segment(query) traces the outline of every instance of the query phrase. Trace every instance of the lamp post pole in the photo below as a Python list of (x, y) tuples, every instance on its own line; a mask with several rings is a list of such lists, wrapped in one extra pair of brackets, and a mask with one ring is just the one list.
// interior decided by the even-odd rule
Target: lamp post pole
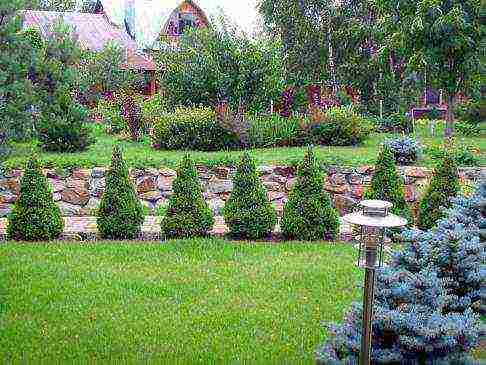
[(371, 361), (371, 333), (373, 309), (375, 275), (376, 253), (376, 247), (370, 247), (366, 246), (365, 259), (365, 275), (364, 284), (363, 307), (362, 337), (361, 348), (360, 365), (370, 365)]
[(381, 267), (383, 257), (384, 229), (388, 228), (405, 226), (407, 223), (406, 219), (389, 213), (393, 205), (388, 202), (380, 200), (366, 200), (361, 202), (361, 211), (355, 212), (342, 217), (344, 221), (351, 224), (361, 226), (361, 232), (359, 246), (359, 251), (358, 266), (364, 267), (365, 271), (363, 301), (362, 335), (361, 342), (361, 349), (359, 360), (360, 365), (371, 365), (372, 329), (372, 323), (376, 268)]

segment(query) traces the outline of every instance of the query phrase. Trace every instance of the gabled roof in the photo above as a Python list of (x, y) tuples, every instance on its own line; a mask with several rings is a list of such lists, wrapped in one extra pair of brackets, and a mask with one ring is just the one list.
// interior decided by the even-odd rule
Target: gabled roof
[(71, 27), (76, 38), (81, 48), (96, 52), (102, 50), (108, 42), (114, 42), (127, 51), (127, 62), (125, 67), (141, 70), (155, 70), (155, 64), (148, 56), (137, 51), (137, 44), (124, 30), (117, 27), (109, 22), (105, 16), (101, 14), (96, 14), (68, 12), (36, 11), (28, 10), (22, 13), (24, 29), (32, 27), (39, 29), (40, 33), (43, 38), (48, 38), (52, 33), (52, 26), (60, 21)]

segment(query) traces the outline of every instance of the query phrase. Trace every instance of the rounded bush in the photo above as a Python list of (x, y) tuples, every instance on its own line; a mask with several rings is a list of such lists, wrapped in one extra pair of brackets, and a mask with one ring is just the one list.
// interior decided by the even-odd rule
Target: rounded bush
[(322, 114), (314, 115), (314, 120), (310, 126), (309, 131), (309, 139), (313, 144), (337, 146), (347, 146), (356, 145), (364, 141), (372, 131), (372, 126), (370, 122), (354, 111), (352, 107), (333, 107)]
[(330, 197), (324, 190), (324, 181), (322, 173), (312, 151), (310, 149), (306, 154), (298, 169), (297, 180), (289, 196), (289, 199), (285, 205), (281, 224), (282, 232), (285, 238), (290, 239), (296, 239), (308, 241), (326, 239), (332, 240), (337, 236), (339, 229), (339, 217), (337, 212), (331, 203)]
[(239, 146), (239, 141), (236, 134), (224, 128), (218, 123), (215, 112), (213, 109), (207, 107), (185, 108), (180, 107), (174, 113), (165, 113), (160, 116), (154, 124), (152, 139), (152, 144), (156, 149), (173, 150), (190, 150), (213, 151), (235, 148)]
[(267, 196), (266, 190), (261, 183), (257, 173), (255, 164), (247, 152), (245, 153), (237, 166), (237, 170), (234, 179), (234, 189), (223, 210), (225, 221), (229, 228), (230, 233), (233, 237), (250, 239), (260, 239), (270, 234), (276, 225), (277, 218), (275, 209), (271, 204)]
[(405, 200), (404, 184), (403, 180), (399, 174), (396, 167), (394, 155), (392, 151), (388, 146), (384, 145), (379, 154), (375, 167), (375, 171), (369, 188), (365, 190), (364, 197), (366, 199), (373, 199), (384, 200), (392, 203), (393, 205), (392, 212), (407, 219), (409, 223), (412, 223), (412, 215), (410, 209)]
[(144, 221), (144, 215), (142, 206), (136, 194), (134, 185), (129, 178), (128, 170), (123, 159), (122, 154), (118, 147), (114, 147), (111, 165), (106, 177), (106, 187), (100, 203), (97, 221), (98, 229), (102, 238), (109, 239), (134, 239), (140, 234), (142, 225)]
[(43, 175), (37, 159), (35, 157), (31, 157), (28, 162), (23, 176), (20, 182), (20, 195), (8, 219), (7, 234), (10, 239), (20, 241), (48, 241), (59, 237), (63, 231), (64, 223), (58, 206), (53, 199), (51, 190), (48, 185), (47, 179)]
[(391, 149), (394, 155), (395, 161), (400, 165), (410, 165), (416, 162), (421, 151), (421, 147), (419, 143), (413, 138), (403, 136), (399, 137), (386, 139), (384, 143), (387, 147)]
[(438, 220), (444, 217), (445, 209), (451, 207), (451, 198), (456, 196), (460, 190), (458, 171), (456, 162), (451, 154), (445, 154), (443, 158), (439, 162), (436, 167), (429, 185), (420, 203), (417, 224), (420, 229), (425, 230), (429, 229), (435, 226)]
[(207, 236), (212, 229), (214, 223), (213, 214), (203, 197), (197, 172), (193, 161), (186, 155), (181, 161), (177, 170), (177, 177), (173, 183), (173, 194), (170, 198), (166, 213), (161, 222), (161, 230), (163, 235), (168, 238), (182, 238)]

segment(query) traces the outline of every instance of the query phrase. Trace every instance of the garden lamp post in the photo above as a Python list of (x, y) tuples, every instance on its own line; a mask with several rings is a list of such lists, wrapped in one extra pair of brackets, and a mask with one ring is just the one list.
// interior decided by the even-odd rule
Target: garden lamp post
[(359, 245), (358, 266), (365, 269), (363, 304), (363, 313), (362, 332), (360, 360), (360, 365), (369, 365), (371, 358), (371, 330), (373, 310), (375, 275), (376, 269), (382, 266), (383, 258), (383, 246), (385, 238), (385, 228), (401, 227), (407, 225), (407, 220), (389, 212), (393, 205), (389, 202), (380, 200), (365, 200), (360, 203), (360, 210), (356, 212), (344, 216), (343, 220), (350, 224), (360, 226)]

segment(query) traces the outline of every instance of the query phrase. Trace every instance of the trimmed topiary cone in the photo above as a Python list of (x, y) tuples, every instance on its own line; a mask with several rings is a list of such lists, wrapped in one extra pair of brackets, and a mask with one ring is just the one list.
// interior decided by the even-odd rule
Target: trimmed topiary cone
[(129, 173), (124, 161), (119, 147), (114, 147), (110, 169), (107, 173), (106, 182), (106, 188), (101, 200), (98, 212), (97, 224), (99, 232), (102, 238), (109, 239), (134, 239), (140, 234), (142, 225), (144, 221), (144, 215), (142, 206), (135, 191), (135, 188), (129, 177)]
[(375, 167), (375, 171), (369, 188), (365, 190), (364, 199), (373, 199), (384, 200), (392, 203), (393, 205), (392, 212), (407, 219), (409, 224), (411, 224), (413, 219), (410, 208), (406, 203), (404, 189), (404, 183), (397, 170), (396, 164), (393, 152), (389, 147), (385, 145), (380, 152)]
[(181, 161), (177, 170), (177, 177), (173, 183), (173, 195), (170, 197), (167, 212), (161, 222), (161, 226), (162, 234), (169, 238), (183, 238), (207, 236), (212, 229), (214, 222), (213, 214), (203, 197), (197, 172), (193, 162), (187, 154)]
[(282, 233), (286, 239), (296, 239), (308, 241), (327, 239), (331, 240), (337, 237), (339, 229), (339, 215), (331, 203), (330, 197), (324, 190), (324, 180), (323, 175), (311, 149), (309, 149), (298, 169), (297, 177), (297, 181), (293, 188), (285, 205), (281, 225)]
[(438, 162), (429, 185), (419, 205), (418, 220), (417, 224), (419, 229), (426, 230), (435, 226), (438, 220), (444, 217), (445, 208), (451, 208), (451, 198), (457, 196), (460, 190), (459, 179), (457, 165), (453, 157), (446, 153), (445, 156)]
[(266, 190), (263, 186), (258, 176), (255, 164), (247, 152), (245, 153), (237, 166), (237, 170), (234, 179), (234, 189), (224, 208), (224, 215), (225, 221), (228, 226), (230, 233), (233, 237), (251, 239), (259, 239), (269, 235), (273, 230), (277, 221), (277, 217), (275, 209), (271, 204), (267, 196)]
[(63, 231), (64, 223), (58, 205), (54, 202), (51, 191), (46, 178), (42, 173), (40, 166), (36, 157), (32, 156), (29, 160), (20, 183), (20, 196), (15, 205), (8, 219), (7, 234), (10, 239), (20, 241), (47, 241), (55, 239), (59, 237)]

